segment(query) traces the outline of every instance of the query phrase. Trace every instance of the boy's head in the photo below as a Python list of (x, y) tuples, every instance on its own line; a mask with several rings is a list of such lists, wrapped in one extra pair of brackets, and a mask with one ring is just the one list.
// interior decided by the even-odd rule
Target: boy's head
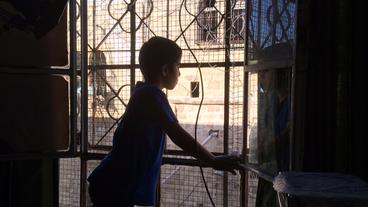
[(175, 70), (180, 61), (182, 55), (182, 51), (180, 47), (173, 41), (165, 38), (155, 36), (157, 37), (153, 37), (143, 44), (140, 50), (139, 57), (139, 62), (141, 71), (146, 81), (155, 82), (157, 81), (168, 72), (175, 72), (170, 70)]

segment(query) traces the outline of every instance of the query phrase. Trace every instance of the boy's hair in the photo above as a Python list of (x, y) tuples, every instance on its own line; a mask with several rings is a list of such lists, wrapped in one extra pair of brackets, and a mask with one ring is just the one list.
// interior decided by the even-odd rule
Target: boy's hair
[(146, 42), (142, 46), (140, 50), (139, 56), (139, 60), (140, 68), (145, 80), (156, 80), (161, 72), (162, 67), (166, 64), (172, 64), (179, 60), (182, 54), (182, 50), (174, 41), (161, 37), (156, 36), (151, 38)]

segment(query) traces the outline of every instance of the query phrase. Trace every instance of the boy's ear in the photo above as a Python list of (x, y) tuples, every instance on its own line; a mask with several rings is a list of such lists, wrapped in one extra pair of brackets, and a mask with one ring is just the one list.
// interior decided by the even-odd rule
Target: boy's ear
[(162, 67), (162, 69), (161, 73), (163, 77), (166, 77), (169, 71), (168, 70), (168, 64), (164, 64)]

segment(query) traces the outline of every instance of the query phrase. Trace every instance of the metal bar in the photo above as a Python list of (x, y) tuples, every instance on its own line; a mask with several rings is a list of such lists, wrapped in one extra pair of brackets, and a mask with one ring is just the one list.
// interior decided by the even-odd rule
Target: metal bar
[[(243, 130), (243, 134), (242, 159), (245, 163), (248, 160), (247, 155), (248, 155), (247, 148), (248, 144), (247, 140), (248, 126), (248, 79), (248, 72), (244, 71), (243, 78), (244, 82), (243, 83), (243, 118), (242, 122)], [(247, 171), (243, 171), (241, 174), (241, 183), (240, 188), (241, 191), (240, 206), (245, 207), (248, 202), (248, 195), (248, 185), (247, 187), (248, 179), (248, 175)]]
[[(43, 154), (37, 153), (23, 153), (7, 155), (2, 155), (0, 156), (0, 160), (29, 160), (45, 158), (70, 158), (81, 157), (83, 153), (79, 152), (75, 153), (65, 152), (60, 152), (58, 153), (41, 153)], [(106, 153), (88, 153), (84, 155), (84, 159), (87, 160), (99, 160), (103, 159), (106, 155)], [(166, 155), (191, 156), (181, 151), (174, 151), (173, 149), (172, 153)], [(194, 159), (180, 158), (170, 158), (166, 157), (165, 159), (182, 160), (189, 161), (187, 160), (192, 160)], [(100, 148), (101, 146), (99, 146), (92, 149), (106, 149), (109, 147), (111, 151), (111, 146), (102, 146), (106, 148)], [(212, 153), (215, 155), (224, 155), (224, 153)]]
[[(198, 63), (181, 63), (180, 66), (181, 69), (188, 68), (198, 68), (200, 65), (201, 67), (202, 68), (207, 66), (208, 67), (225, 67), (225, 63), (223, 62), (202, 62)], [(93, 68), (96, 70), (115, 69), (130, 69), (134, 66), (130, 64), (117, 64), (115, 65), (98, 65), (94, 66), (90, 65), (89, 64), (88, 69), (92, 69)], [(239, 62), (232, 62), (231, 65), (234, 66), (243, 66), (244, 64), (243, 60), (242, 62), (238, 61)], [(135, 64), (134, 67), (134, 68), (138, 69), (139, 68), (139, 64)]]
[[(93, 78), (93, 83), (92, 81), (93, 86), (93, 90), (92, 95), (93, 93), (92, 106), (92, 136), (91, 136), (93, 140), (95, 139), (96, 135), (96, 124), (95, 120), (96, 114), (96, 110), (97, 106), (96, 99), (97, 77), (95, 68), (96, 64), (96, 52), (98, 49), (95, 44), (96, 42), (96, 8), (95, 10), (96, 4), (96, 0), (93, 0), (92, 11), (92, 49), (91, 53), (92, 57), (92, 61), (88, 61), (87, 69), (91, 69), (92, 73), (91, 75)], [(88, 68), (88, 64), (92, 66), (92, 68)], [(87, 56), (88, 60), (90, 59)], [(103, 37), (106, 38), (107, 36)], [(105, 70), (107, 69), (102, 69)]]
[(287, 67), (291, 67), (295, 64), (291, 56), (290, 58), (281, 58), (273, 60), (262, 62), (250, 65), (245, 65), (245, 71), (250, 72), (257, 72), (265, 70), (276, 69), (283, 69)]
[[(165, 150), (165, 155), (182, 156), (191, 156), (191, 155), (183, 151), (175, 150)], [(216, 152), (210, 152), (216, 156), (219, 155), (225, 155), (224, 153)]]
[(272, 5), (273, 15), (272, 15), (273, 17), (271, 33), (272, 31), (272, 40), (271, 38), (272, 44), (270, 45), (275, 45), (276, 43), (277, 36), (276, 35), (277, 16), (278, 12), (278, 4), (277, 0), (272, 0), (272, 4), (271, 7)]
[(243, 170), (251, 171), (255, 173), (260, 177), (266, 180), (267, 181), (272, 183), (274, 179), (274, 176), (271, 174), (265, 171), (256, 165), (250, 164), (251, 163), (248, 163), (244, 164), (240, 164), (240, 166), (242, 169)]
[[(202, 167), (211, 168), (213, 167), (208, 165), (208, 164), (201, 162), (200, 164), (199, 161), (195, 159), (176, 158), (163, 157), (163, 165), (165, 164), (176, 165), (193, 166), (197, 166), (197, 167), (201, 165)], [(91, 160), (99, 160), (103, 159), (106, 155), (107, 154), (99, 153), (88, 153), (86, 159)]]
[(196, 160), (192, 159), (192, 160), (187, 159), (175, 158), (170, 158), (164, 157), (163, 160), (163, 164), (177, 165), (192, 166), (199, 166), (207, 168), (212, 168), (212, 166), (210, 166), (207, 164), (202, 162), (200, 163)]
[[(231, 18), (231, 2), (230, 0), (226, 0), (225, 5), (225, 37), (224, 41), (225, 45), (225, 55), (224, 88), (224, 142), (224, 147), (223, 145), (224, 154), (228, 154), (229, 152), (229, 115), (230, 109), (229, 111), (230, 103), (230, 68), (231, 64), (230, 55), (230, 51), (231, 23), (232, 19)], [(223, 184), (223, 204), (224, 206), (228, 206), (228, 173), (224, 171)]]
[(168, 176), (164, 178), (164, 180), (159, 183), (163, 183), (162, 184), (166, 183), (166, 181), (172, 177), (180, 168), (178, 165)]
[[(99, 44), (96, 49), (96, 45), (96, 8), (95, 10), (96, 4), (96, 0), (93, 0), (92, 13), (92, 55), (92, 61), (89, 61), (89, 65), (87, 65), (88, 69), (91, 69), (93, 80), (92, 85), (93, 83), (93, 90), (92, 95), (93, 93), (92, 106), (92, 125), (91, 130), (92, 128), (92, 133), (91, 137), (93, 142), (96, 136), (96, 123), (95, 121), (97, 104), (96, 101), (97, 75), (97, 71), (95, 70), (96, 62), (96, 52), (98, 49), (100, 45)], [(108, 35), (106, 35), (101, 42), (103, 42), (107, 36)], [(104, 68), (102, 68), (102, 70), (107, 70)]]
[(24, 66), (20, 67), (8, 66), (0, 66), (0, 73), (10, 73), (15, 74), (13, 73), (28, 74), (45, 74), (64, 75), (70, 75), (71, 71), (72, 70), (68, 70), (68, 68), (63, 69), (45, 68), (39, 67), (41, 68), (31, 67), (27, 68)]
[[(243, 81), (244, 79), (243, 86), (243, 118), (242, 122), (243, 128), (243, 143), (242, 154), (243, 162), (248, 162), (248, 155), (249, 151), (247, 147), (248, 145), (247, 141), (248, 129), (247, 131), (248, 125), (248, 93), (249, 81), (248, 72), (249, 71), (245, 70), (248, 61), (249, 38), (248, 33), (250, 33), (249, 27), (249, 23), (251, 18), (251, 5), (253, 4), (249, 3), (253, 0), (247, 0), (246, 3), (246, 19), (245, 21), (246, 31), (244, 43), (244, 72)], [(240, 207), (244, 207), (248, 206), (248, 196), (249, 192), (248, 175), (248, 171), (244, 171), (240, 173), (241, 175), (241, 189)]]
[[(225, 47), (221, 47), (221, 44), (217, 45), (217, 44), (210, 48), (206, 48), (206, 51), (217, 51), (225, 49), (223, 48)], [(107, 52), (130, 52), (130, 50), (128, 49), (106, 49), (106, 48), (102, 51)], [(233, 43), (232, 49), (237, 49), (242, 50), (243, 48), (243, 44), (241, 43), (237, 43), (236, 46)], [(191, 48), (192, 51), (201, 51), (204, 49), (201, 47), (197, 47), (195, 48)], [(187, 51), (188, 51), (188, 49), (182, 48), (182, 50)], [(89, 47), (91, 51), (93, 49), (90, 45)], [(59, 67), (55, 66), (55, 68), (63, 68), (65, 67)], [(199, 45), (201, 45), (201, 43), (199, 42), (196, 43)], [(66, 69), (68, 69), (68, 68), (64, 68)]]
[[(187, 156), (190, 157), (192, 156), (183, 151), (171, 150), (165, 150), (165, 156)], [(88, 153), (86, 157), (88, 157), (85, 159), (92, 160), (98, 160), (103, 158), (106, 154), (107, 153)], [(100, 146), (91, 147), (89, 148), (93, 149), (110, 151), (112, 148), (112, 146), (104, 145), (98, 145)], [(214, 152), (213, 153), (215, 156), (220, 155), (225, 155), (224, 153)], [(194, 159), (192, 158), (182, 158), (182, 157), (180, 159), (188, 160)], [(179, 159), (174, 157), (173, 159)], [(77, 156), (79, 155), (74, 155)], [(168, 158), (170, 157), (166, 157)]]
[(93, 54), (93, 65), (95, 65), (95, 51), (97, 50), (96, 47), (96, 0), (93, 0), (92, 15), (92, 35), (93, 40), (92, 44), (93, 52), (92, 50)]
[[(138, 25), (144, 24), (148, 29), (154, 36), (157, 36), (154, 32), (149, 26), (150, 25), (147, 25), (143, 18), (138, 15), (139, 14), (135, 12), (135, 6), (136, 0), (133, 2), (129, 4), (134, 4), (134, 12), (135, 16), (137, 16), (140, 21), (140, 24)], [(136, 26), (135, 28), (134, 26), (134, 30), (137, 30)], [(123, 1), (128, 4), (125, 0)], [(140, 27), (139, 25), (138, 27)]]
[(81, 102), (81, 116), (82, 120), (81, 127), (81, 139), (82, 137), (81, 144), (81, 153), (86, 152), (87, 148), (86, 147), (86, 140), (88, 140), (88, 84), (88, 67), (87, 69), (88, 61), (88, 50), (87, 46), (88, 40), (88, 25), (87, 8), (88, 10), (87, 4), (87, 0), (81, 0), (81, 56), (81, 97), (82, 95)]
[[(115, 121), (104, 134), (101, 138), (100, 136), (100, 139), (96, 142), (95, 146), (97, 146), (108, 134), (115, 126), (117, 123), (118, 125), (118, 123), (123, 116), (122, 116), (117, 120), (115, 120)], [(94, 122), (95, 122), (94, 118), (93, 121)], [(92, 137), (94, 138), (94, 136)], [(94, 139), (92, 140), (94, 141)], [(94, 125), (93, 126), (94, 128)]]
[(190, 197), (195, 191), (196, 188), (197, 190), (197, 187), (201, 184), (200, 180), (198, 183), (197, 181), (197, 185), (196, 183), (192, 188), (192, 189), (188, 194), (181, 202), (178, 206), (182, 206)]
[(88, 13), (88, 0), (81, 0), (81, 121), (81, 142), (80, 148), (81, 154), (80, 190), (80, 206), (85, 207), (86, 203), (86, 195), (85, 197), (86, 189), (86, 182), (87, 162), (84, 158), (84, 154), (88, 153), (87, 143), (88, 145), (88, 67), (87, 69), (88, 63)]
[[(180, 156), (191, 156), (191, 155), (183, 151), (179, 150), (165, 150), (165, 155), (169, 155)], [(212, 154), (217, 155), (225, 155), (224, 153), (216, 152), (212, 152)]]
[(167, 2), (166, 5), (167, 3), (166, 8), (167, 13), (166, 15), (167, 19), (166, 17), (166, 38), (169, 38), (169, 22), (170, 24), (169, 20), (170, 14), (169, 15), (170, 7), (170, 3), (169, 5), (170, 0), (165, 1)]
[(77, 135), (77, 82), (76, 53), (76, 1), (74, 0), (70, 0), (72, 1), (69, 1), (69, 35), (70, 40), (69, 45), (70, 64), (69, 62), (70, 67), (69, 72), (70, 70), (70, 108), (71, 106), (70, 113), (70, 132), (71, 130), (70, 137), (70, 150), (72, 153), (76, 153), (77, 149), (76, 141)]
[(73, 153), (69, 150), (70, 151), (51, 153), (36, 153), (38, 152), (32, 153), (26, 153), (8, 154), (0, 155), (0, 160), (29, 160), (33, 159), (50, 158), (57, 158), (76, 157), (80, 155), (77, 153)]
[[(295, 161), (297, 160), (295, 159), (297, 155), (294, 153), (295, 147), (295, 136), (294, 132), (295, 128), (295, 124), (294, 124), (296, 120), (294, 115), (295, 113), (295, 109), (296, 89), (296, 79), (297, 75), (296, 60), (296, 56), (297, 40), (298, 36), (296, 30), (297, 32), (297, 22), (299, 21), (295, 21), (294, 37), (293, 52), (293, 63), (291, 71), (291, 92), (290, 97), (291, 95), (290, 101), (291, 99), (290, 108), (290, 126), (289, 147), (289, 170), (292, 171), (298, 170), (296, 168)], [(298, 2), (300, 1), (296, 1), (295, 4), (295, 8), (294, 17), (293, 19), (297, 20)]]
[[(161, 182), (158, 182), (157, 184), (156, 193), (157, 191), (156, 196), (156, 198), (155, 207), (160, 207), (160, 203), (161, 199), (160, 200), (161, 196)], [(157, 179), (161, 180), (161, 173), (159, 173), (159, 178)]]
[[(92, 47), (92, 45), (91, 47), (88, 43), (87, 45), (90, 50), (94, 49)], [(81, 36), (81, 35), (77, 30), (76, 33), (80, 38)]]
[[(85, 107), (86, 111), (86, 117), (83, 122), (85, 127), (82, 131), (83, 135), (82, 134), (81, 147), (81, 155), (80, 160), (81, 158), (80, 187), (80, 207), (86, 207), (87, 201), (86, 197), (87, 187), (87, 174), (88, 160), (85, 158), (88, 153), (88, 59), (89, 61), (88, 54), (88, 37), (84, 37), (88, 35), (88, 28), (86, 25), (85, 31), (82, 30), (82, 37), (86, 38), (84, 44), (82, 44), (82, 62), (86, 63), (82, 69), (82, 78), (84, 81), (84, 85), (87, 91), (85, 101), (85, 105), (81, 107)], [(97, 76), (95, 71), (93, 67), (95, 66), (96, 62), (96, 51), (97, 51), (95, 43), (96, 43), (96, 0), (93, 0), (92, 11), (92, 54), (92, 63), (93, 89), (93, 105), (92, 103), (93, 110), (92, 114), (93, 124), (92, 129), (95, 133), (95, 120), (94, 122), (96, 107), (95, 100), (96, 93), (95, 88), (96, 90), (96, 82)], [(85, 2), (85, 13), (88, 18), (88, 6)], [(88, 25), (88, 19), (86, 18), (86, 21)], [(94, 139), (94, 134), (92, 136)]]
[(135, 68), (136, 70), (135, 63), (135, 53), (136, 47), (135, 49), (136, 37), (136, 25), (135, 21), (136, 21), (135, 15), (136, 17), (135, 8), (135, 2), (133, 2), (128, 5), (130, 13), (130, 25), (131, 31), (130, 35), (131, 39), (131, 43), (130, 47), (131, 51), (131, 55), (130, 64), (131, 64), (130, 69), (130, 74), (131, 82), (130, 80), (131, 88), (131, 94), (133, 93), (135, 84)]
[[(200, 143), (200, 144), (204, 146), (213, 138), (214, 138), (214, 134), (218, 134), (216, 133), (211, 133), (210, 135), (206, 137), (207, 138)], [(174, 175), (180, 168), (181, 167), (176, 167), (175, 170), (172, 171), (169, 176), (165, 177), (166, 178), (162, 181), (162, 185), (164, 183)], [(219, 135), (215, 136), (218, 137), (218, 136)]]
[[(257, 26), (258, 24), (257, 29), (258, 27), (257, 34), (257, 38), (256, 43), (257, 41), (257, 46), (255, 47), (260, 48), (261, 48), (260, 45), (261, 47), (261, 42), (262, 26), (262, 0), (258, 0), (258, 17)], [(250, 14), (251, 15), (249, 12), (249, 18), (251, 17)], [(249, 5), (248, 8), (248, 9), (251, 9)], [(252, 1), (254, 0), (249, 0), (249, 2)], [(248, 10), (250, 11), (252, 10)]]
[(13, 188), (13, 178), (14, 172), (13, 174), (14, 163), (12, 159), (10, 162), (9, 160), (9, 181), (8, 186), (9, 184), (8, 195), (9, 202), (8, 205), (10, 207), (12, 207), (12, 201), (13, 197), (12, 195), (13, 191), (12, 186)]
[[(179, 150), (165, 150), (164, 153), (167, 156), (186, 156), (191, 157), (191, 155), (183, 151)], [(108, 151), (107, 152), (112, 150), (112, 146), (110, 145), (93, 145), (88, 147), (91, 149), (100, 150), (104, 151)], [(220, 155), (225, 155), (224, 153), (216, 152), (212, 152), (215, 156)], [(247, 149), (246, 148), (246, 153), (249, 153)], [(190, 159), (192, 158), (187, 158)], [(89, 154), (91, 154), (90, 152)]]
[[(174, 41), (175, 42), (181, 37), (192, 24), (196, 21), (198, 16), (207, 8), (205, 7), (203, 7), (198, 13), (196, 17), (188, 24), (184, 30), (182, 30), (182, 31), (179, 35)], [(192, 50), (194, 50), (193, 48)]]
[(98, 48), (99, 50), (99, 48), (104, 42), (112, 32), (115, 28), (120, 22), (123, 18), (128, 12), (128, 10), (124, 12), (124, 13), (117, 21), (112, 27), (109, 31), (100, 42), (96, 47), (93, 48), (97, 50)]
[(93, 144), (89, 146), (89, 149), (94, 150), (99, 150), (108, 152), (112, 150), (112, 146), (110, 145), (93, 145)]

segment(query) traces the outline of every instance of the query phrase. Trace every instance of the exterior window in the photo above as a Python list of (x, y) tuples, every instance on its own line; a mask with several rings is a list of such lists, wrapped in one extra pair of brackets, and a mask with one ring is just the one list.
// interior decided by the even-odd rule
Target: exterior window
[(231, 41), (234, 43), (243, 43), (243, 42), (245, 38), (245, 9), (234, 9), (232, 13), (231, 37)]
[(217, 39), (218, 16), (218, 12), (212, 7), (206, 7), (199, 16), (197, 21), (198, 25), (198, 41), (213, 41)]

